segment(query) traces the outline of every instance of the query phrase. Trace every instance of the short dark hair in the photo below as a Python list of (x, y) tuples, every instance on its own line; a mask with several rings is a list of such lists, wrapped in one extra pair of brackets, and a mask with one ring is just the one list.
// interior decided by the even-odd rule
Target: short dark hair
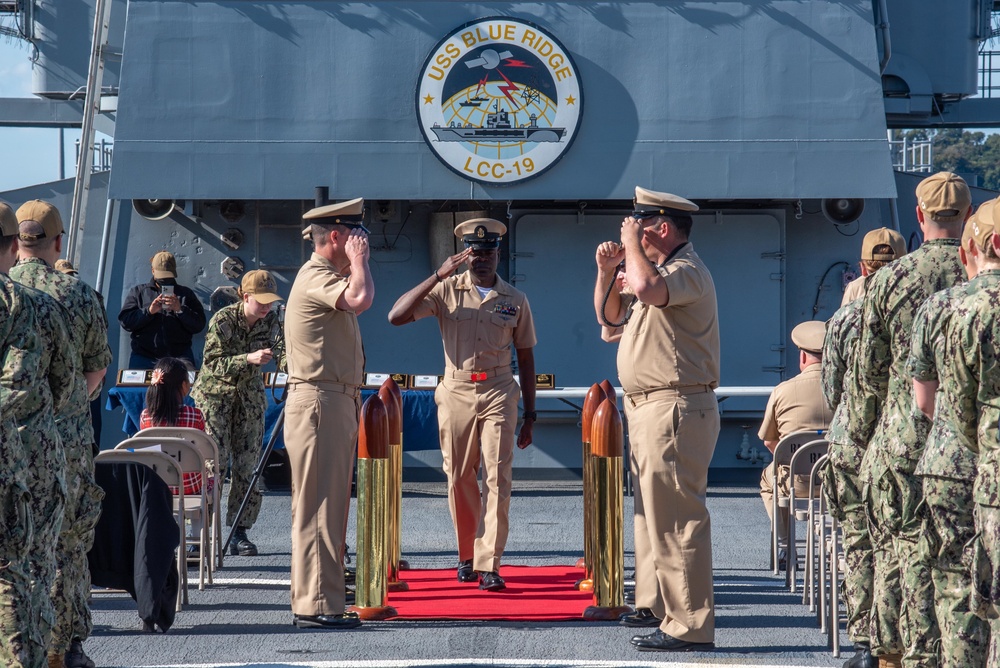
[(14, 241), (18, 239), (18, 235), (10, 235), (8, 236), (0, 236), (0, 252), (6, 252), (10, 249), (14, 242)]
[(665, 216), (668, 221), (672, 224), (675, 229), (683, 235), (685, 239), (689, 238), (693, 225), (693, 218), (689, 215), (674, 214), (669, 216)]

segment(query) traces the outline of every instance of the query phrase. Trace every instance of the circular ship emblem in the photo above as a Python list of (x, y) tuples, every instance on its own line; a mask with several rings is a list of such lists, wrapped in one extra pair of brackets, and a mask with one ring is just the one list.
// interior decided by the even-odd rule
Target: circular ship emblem
[(429, 147), (445, 165), (465, 178), (485, 184), (511, 185), (535, 177), (550, 168), (570, 148), (582, 118), (583, 99), (579, 73), (565, 48), (546, 31), (524, 20), (502, 17), (475, 20), (455, 30), (434, 48), (421, 70), (416, 101), (419, 124)]

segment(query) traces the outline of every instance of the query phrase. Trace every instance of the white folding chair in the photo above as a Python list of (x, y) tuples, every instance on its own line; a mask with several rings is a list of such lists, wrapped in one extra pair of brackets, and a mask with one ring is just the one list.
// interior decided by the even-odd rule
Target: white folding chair
[(784, 495), (778, 484), (778, 467), (784, 465), (790, 465), (792, 456), (802, 445), (822, 437), (824, 431), (796, 431), (780, 439), (775, 448), (773, 455), (773, 461), (769, 465), (774, 483), (772, 498), (772, 522), (770, 539), (771, 567), (774, 575), (779, 575), (779, 552), (781, 547), (786, 547), (787, 560), (794, 557), (794, 549), (787, 549), (787, 546), (779, 545), (777, 529), (777, 524), (780, 520), (779, 508), (788, 507), (789, 503), (788, 497)]
[[(183, 475), (182, 470), (178, 462), (165, 453), (152, 450), (116, 450), (99, 452), (94, 462), (111, 463), (134, 463), (149, 466), (169, 486), (175, 486), (180, 490), (176, 498), (182, 503), (184, 499), (183, 488)], [(187, 567), (186, 560), (181, 556), (177, 559), (179, 582), (178, 595), (176, 603), (176, 611), (180, 611), (183, 603), (188, 603), (187, 588)], [(177, 522), (179, 534), (179, 554), (183, 556), (186, 552), (186, 538), (183, 518), (179, 518)]]
[[(810, 489), (810, 495), (805, 499), (797, 499), (795, 489), (796, 476), (803, 476), (810, 480), (816, 462), (827, 453), (829, 443), (824, 439), (817, 439), (798, 447), (792, 456), (789, 465), (788, 528), (787, 581), (791, 593), (795, 593), (797, 587), (796, 576), (798, 561), (798, 547), (795, 535), (796, 523), (800, 513), (806, 519), (810, 510), (815, 488)], [(803, 587), (808, 583), (804, 579)]]
[[(205, 461), (200, 452), (188, 440), (177, 438), (151, 437), (133, 437), (118, 444), (114, 450), (129, 450), (156, 449), (176, 460), (182, 471), (182, 482), (185, 474), (196, 474), (201, 477), (200, 490), (195, 494), (179, 494), (174, 497), (175, 511), (182, 525), (187, 521), (200, 523), (201, 527), (198, 538), (199, 590), (203, 590), (205, 585), (206, 562), (208, 562), (209, 580), (211, 584), (211, 567), (212, 561), (208, 538), (208, 508), (206, 490), (208, 472)], [(186, 567), (184, 571), (185, 589), (186, 593), (187, 571)]]
[(826, 549), (829, 534), (826, 499), (822, 492), (822, 473), (828, 461), (828, 456), (824, 455), (817, 460), (810, 473), (809, 480), (808, 512), (797, 512), (797, 519), (806, 522), (808, 527), (804, 578), (803, 583), (803, 604), (809, 604), (811, 612), (816, 613), (818, 621), (824, 630), (822, 615), (825, 595)]
[[(219, 462), (219, 452), (217, 442), (207, 433), (198, 429), (178, 427), (152, 427), (140, 431), (136, 436), (145, 438), (151, 437), (181, 438), (189, 441), (197, 448), (201, 450), (202, 457), (208, 462), (211, 473), (214, 478), (211, 491), (207, 496), (211, 527), (211, 534), (212, 552), (215, 556), (217, 568), (223, 568), (224, 555), (222, 534), (221, 507), (221, 495), (222, 481), (219, 473), (222, 469)], [(209, 584), (213, 583), (209, 572)]]

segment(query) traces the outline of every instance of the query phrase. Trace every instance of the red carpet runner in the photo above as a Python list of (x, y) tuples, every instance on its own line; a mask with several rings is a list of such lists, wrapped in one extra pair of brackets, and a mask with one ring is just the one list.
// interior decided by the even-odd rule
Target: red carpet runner
[(581, 569), (565, 566), (530, 567), (526, 566), (502, 566), (500, 572), (508, 587), (500, 592), (479, 591), (477, 583), (461, 583), (457, 581), (455, 569), (401, 571), (401, 579), (409, 583), (410, 591), (390, 593), (388, 603), (398, 611), (398, 616), (391, 619), (421, 620), (474, 620), (553, 621), (581, 620), (583, 611), (593, 602), (593, 593), (577, 592), (572, 586), (584, 574)]

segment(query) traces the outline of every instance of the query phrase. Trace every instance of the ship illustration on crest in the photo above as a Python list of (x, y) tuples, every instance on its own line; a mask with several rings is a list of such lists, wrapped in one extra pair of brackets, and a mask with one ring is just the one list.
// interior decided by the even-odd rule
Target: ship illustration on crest
[(455, 121), (447, 127), (435, 123), (431, 128), (439, 141), (458, 142), (498, 141), (559, 142), (566, 133), (566, 128), (537, 126), (537, 117), (534, 113), (529, 116), (529, 125), (518, 127), (512, 122), (510, 113), (501, 107), (498, 100), (494, 104), (494, 111), (486, 114), (486, 126), (463, 125)]

